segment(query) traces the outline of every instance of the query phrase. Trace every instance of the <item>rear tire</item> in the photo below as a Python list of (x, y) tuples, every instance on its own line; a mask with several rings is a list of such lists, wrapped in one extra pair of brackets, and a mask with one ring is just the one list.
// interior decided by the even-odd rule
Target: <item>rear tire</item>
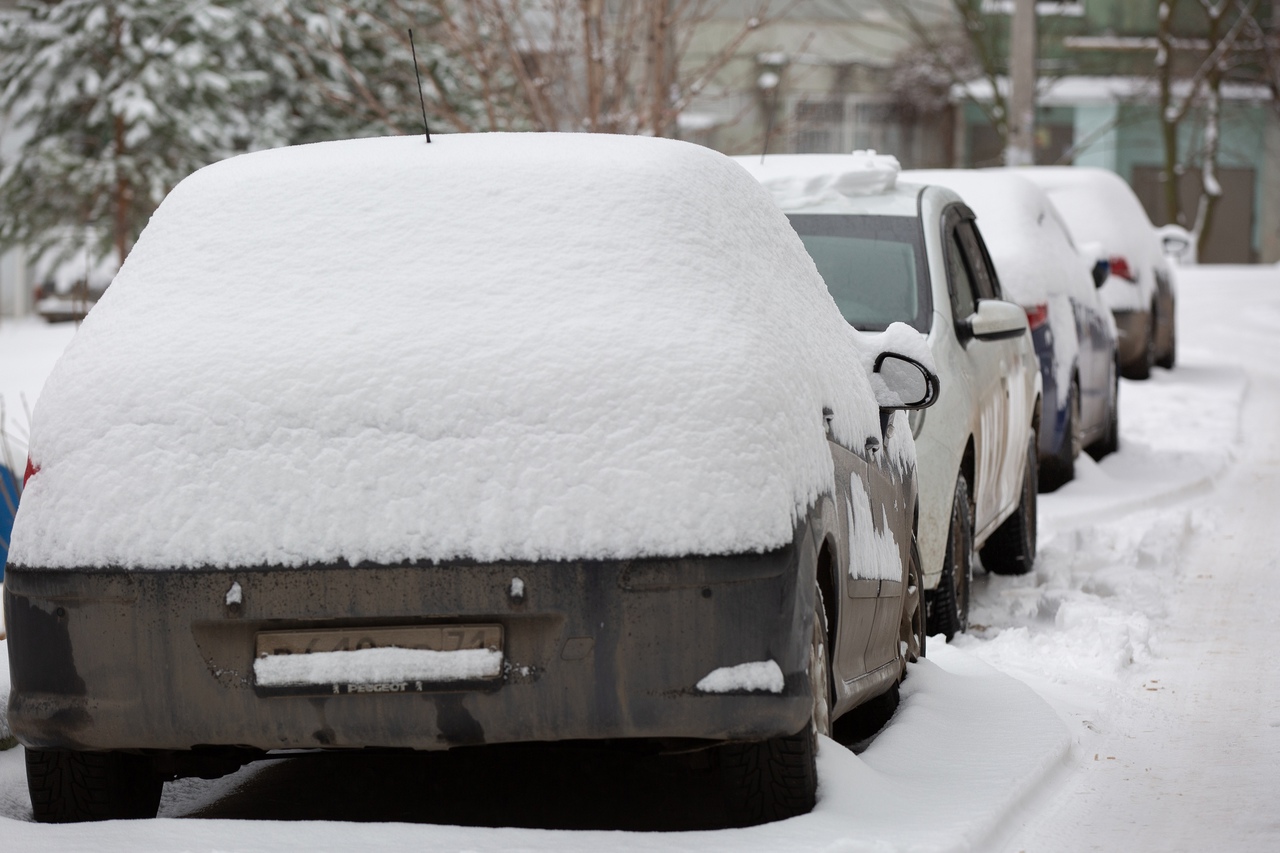
[(927, 632), (922, 567), (917, 545), (913, 534), (910, 553), (911, 563), (909, 567), (907, 588), (904, 594), (904, 604), (900, 627), (900, 645), (905, 647), (903, 676), (905, 677), (905, 663), (913, 663), (926, 656)]
[(1160, 367), (1166, 369), (1173, 369), (1176, 362), (1176, 327), (1170, 328), (1170, 338), (1169, 347), (1166, 352), (1156, 359), (1155, 364)]
[(1118, 370), (1113, 363), (1111, 381), (1111, 392), (1109, 408), (1108, 428), (1102, 438), (1086, 449), (1094, 460), (1099, 460), (1108, 455), (1118, 451), (1119, 447)]
[(972, 577), (972, 513), (969, 501), (968, 482), (962, 473), (957, 478), (942, 575), (938, 587), (928, 597), (927, 624), (929, 633), (942, 633), (949, 642), (957, 634), (968, 630), (969, 600)]
[(151, 761), (145, 757), (126, 753), (26, 749), (26, 764), (28, 786), (35, 820), (44, 823), (61, 823), (118, 819), (154, 818), (157, 813), (164, 782), (156, 775)]
[(720, 771), (728, 797), (727, 809), (731, 822), (740, 827), (789, 818), (812, 811), (816, 801), (817, 780), (816, 759), (818, 735), (831, 735), (831, 677), (827, 622), (820, 589), (815, 591), (815, 605), (809, 661), (809, 677), (813, 706), (810, 723), (796, 734), (755, 742), (725, 744), (718, 749)]
[(1003, 575), (1021, 575), (1030, 572), (1034, 566), (1037, 541), (1037, 496), (1038, 486), (1036, 436), (1034, 429), (1029, 442), (1020, 501), (1017, 510), (993, 532), (981, 550), (983, 565), (988, 571)]
[(1139, 358), (1126, 367), (1122, 374), (1127, 378), (1137, 380), (1145, 380), (1149, 378), (1156, 361), (1156, 336), (1157, 316), (1156, 307), (1153, 303), (1150, 309), (1148, 328), (1148, 333), (1143, 352)]

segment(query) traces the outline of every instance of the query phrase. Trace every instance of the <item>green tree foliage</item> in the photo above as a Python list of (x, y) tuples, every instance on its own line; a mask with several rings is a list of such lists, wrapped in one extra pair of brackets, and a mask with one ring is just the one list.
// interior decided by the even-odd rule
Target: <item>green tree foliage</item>
[(290, 143), (381, 134), (421, 132), (421, 111), (407, 30), (414, 29), (429, 115), (438, 129), (483, 129), (491, 124), (473, 92), (485, 87), (487, 104), (500, 104), (501, 74), (482, 76), (464, 63), (453, 62), (440, 37), (444, 0), (349, 0), (337, 4), (307, 0), (63, 0), (57, 3), (31, 2), (0, 19), (0, 116), (9, 115), (12, 156), (0, 164), (0, 248), (21, 244), (39, 256), (66, 256), (88, 248), (94, 261), (110, 255), (121, 263), (156, 206), (178, 181), (200, 167), (239, 152)]

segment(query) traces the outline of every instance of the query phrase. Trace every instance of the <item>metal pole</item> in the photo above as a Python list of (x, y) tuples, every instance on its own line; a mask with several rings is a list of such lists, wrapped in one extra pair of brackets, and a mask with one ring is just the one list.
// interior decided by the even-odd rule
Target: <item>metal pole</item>
[(1013, 166), (1033, 165), (1035, 152), (1036, 27), (1036, 0), (1015, 0), (1011, 24), (1010, 89), (1010, 111), (1005, 159), (1006, 165)]

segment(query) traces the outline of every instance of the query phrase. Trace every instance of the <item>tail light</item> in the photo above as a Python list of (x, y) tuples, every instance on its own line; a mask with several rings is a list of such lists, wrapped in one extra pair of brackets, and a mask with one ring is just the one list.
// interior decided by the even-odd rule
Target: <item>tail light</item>
[(1109, 258), (1110, 273), (1131, 282), (1136, 282), (1137, 278), (1135, 274), (1128, 263), (1126, 258), (1122, 256), (1113, 256)]
[(29, 457), (28, 457), (23, 480), (23, 487), (25, 488), (28, 481), (40, 470), (39, 467), (34, 465)]
[(1025, 308), (1030, 329), (1033, 331), (1047, 322), (1049, 311), (1047, 304), (1041, 304)]

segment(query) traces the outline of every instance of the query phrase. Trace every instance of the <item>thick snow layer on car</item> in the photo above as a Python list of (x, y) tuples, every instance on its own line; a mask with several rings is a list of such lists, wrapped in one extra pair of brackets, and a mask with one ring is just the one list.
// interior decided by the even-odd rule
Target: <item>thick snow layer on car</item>
[(393, 686), (414, 681), (437, 683), (497, 678), (502, 672), (503, 652), (487, 649), (464, 649), (445, 651), (388, 647), (355, 650), (267, 656), (254, 659), (254, 675), (257, 685), (272, 687), (308, 685), (349, 684), (361, 685), (388, 684)]
[(778, 664), (772, 660), (740, 664), (735, 666), (718, 668), (700, 680), (695, 687), (700, 691), (707, 693), (723, 693), (745, 691), (761, 691), (775, 693), (781, 693), (785, 685), (782, 671)]
[(899, 162), (894, 156), (859, 150), (847, 155), (778, 155), (761, 157), (741, 156), (733, 158), (770, 191), (783, 209), (808, 208), (840, 204), (843, 199), (882, 194), (894, 187), (900, 170)]
[(834, 484), (822, 409), (830, 408), (835, 438), (859, 443), (880, 429), (866, 371), (866, 343), (842, 319), (803, 246), (765, 190), (729, 159), (701, 147), (665, 140), (615, 136), (494, 134), (357, 140), (254, 153), (207, 167), (181, 183), (162, 204), (116, 279), (49, 377), (34, 416), (31, 454), (38, 467), (19, 510), (12, 560), (30, 566), (292, 566), (348, 560), (609, 558), (764, 550), (790, 543), (797, 515)]
[(1153, 228), (1140, 202), (1126, 183), (1115, 173), (1103, 169), (1082, 167), (1030, 167), (1016, 171), (1045, 190), (1060, 213), (1077, 245), (1098, 244), (1106, 257), (1123, 256), (1139, 277), (1137, 284), (1113, 276), (1102, 289), (1103, 298), (1113, 310), (1146, 310), (1155, 287), (1154, 268), (1161, 263), (1161, 251)]

